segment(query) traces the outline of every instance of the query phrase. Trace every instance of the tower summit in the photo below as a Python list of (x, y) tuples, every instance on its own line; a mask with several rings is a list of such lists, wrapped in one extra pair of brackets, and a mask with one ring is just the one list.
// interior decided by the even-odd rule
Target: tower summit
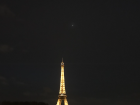
[(67, 97), (65, 88), (65, 84), (64, 71), (64, 64), (63, 59), (62, 57), (61, 68), (61, 73), (60, 84), (60, 88), (58, 98), (57, 104), (55, 105), (61, 105), (61, 104), (64, 99), (64, 105), (68, 105), (68, 103), (66, 97)]

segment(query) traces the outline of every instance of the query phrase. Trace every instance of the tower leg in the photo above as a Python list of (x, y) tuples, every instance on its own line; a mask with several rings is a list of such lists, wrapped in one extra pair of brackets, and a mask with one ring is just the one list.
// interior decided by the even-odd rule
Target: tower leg
[(59, 99), (58, 100), (56, 105), (61, 105), (61, 101), (63, 100)]
[(64, 100), (64, 105), (68, 105), (68, 102), (66, 98)]

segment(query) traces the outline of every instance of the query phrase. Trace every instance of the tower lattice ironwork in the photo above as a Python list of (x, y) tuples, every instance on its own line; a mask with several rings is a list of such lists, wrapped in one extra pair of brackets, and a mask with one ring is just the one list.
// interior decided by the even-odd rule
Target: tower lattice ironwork
[(64, 105), (68, 105), (68, 102), (66, 97), (67, 97), (65, 88), (65, 84), (64, 71), (64, 64), (63, 59), (62, 57), (61, 68), (61, 73), (60, 84), (60, 88), (58, 98), (57, 104), (55, 105), (61, 105), (62, 101), (64, 101)]

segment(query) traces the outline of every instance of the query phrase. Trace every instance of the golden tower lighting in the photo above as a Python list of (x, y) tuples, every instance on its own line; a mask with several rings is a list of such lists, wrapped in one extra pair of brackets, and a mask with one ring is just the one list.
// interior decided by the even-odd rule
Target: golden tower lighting
[(61, 104), (64, 99), (64, 105), (68, 105), (68, 102), (66, 97), (67, 97), (65, 88), (65, 84), (64, 73), (64, 64), (63, 59), (62, 57), (61, 68), (61, 72), (60, 85), (60, 89), (58, 97), (58, 100), (56, 105), (61, 105)]

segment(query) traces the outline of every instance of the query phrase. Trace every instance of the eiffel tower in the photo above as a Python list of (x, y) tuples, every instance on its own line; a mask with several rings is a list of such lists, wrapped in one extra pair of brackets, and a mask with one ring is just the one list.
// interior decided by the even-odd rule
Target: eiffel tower
[(58, 97), (58, 100), (56, 105), (61, 105), (62, 101), (64, 101), (64, 105), (68, 105), (68, 102), (66, 97), (67, 97), (65, 88), (65, 84), (64, 73), (64, 64), (63, 59), (62, 57), (61, 68), (61, 74), (60, 85), (60, 89)]

